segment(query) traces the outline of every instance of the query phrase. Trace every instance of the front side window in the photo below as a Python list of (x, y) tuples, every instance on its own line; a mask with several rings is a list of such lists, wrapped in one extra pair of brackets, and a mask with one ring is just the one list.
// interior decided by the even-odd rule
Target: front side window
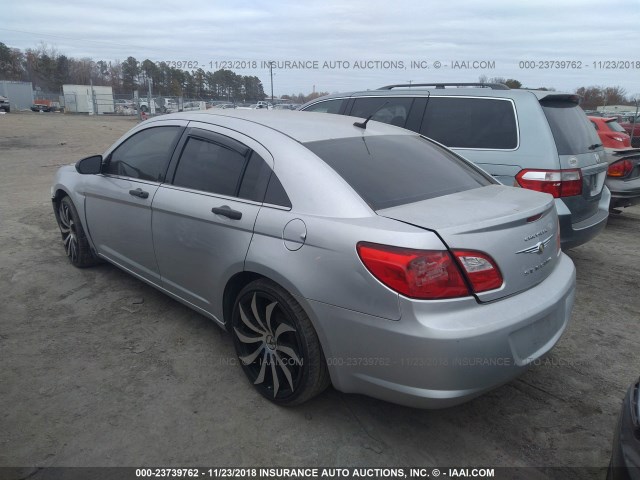
[(342, 99), (333, 99), (335, 100), (330, 100), (319, 102), (310, 106), (305, 108), (304, 111), (311, 112), (325, 113), (329, 113), (338, 114), (344, 100)]
[(190, 137), (183, 149), (173, 180), (174, 185), (206, 192), (230, 196), (236, 196), (238, 191), (240, 179), (243, 173), (246, 161), (246, 157), (234, 150), (205, 139)]
[(517, 126), (513, 104), (507, 100), (483, 98), (465, 98), (453, 97), (430, 97), (427, 103), (420, 133), (441, 143), (448, 147), (453, 148), (495, 149), (516, 149), (518, 144)]
[(134, 178), (143, 180), (158, 181), (163, 181), (166, 169), (183, 127), (173, 126), (162, 126), (146, 129), (135, 134), (126, 140), (111, 153), (108, 160), (103, 173)]
[(405, 97), (398, 97), (384, 98), (359, 98), (355, 100), (354, 105), (350, 113), (350, 116), (366, 118), (372, 115), (371, 119), (377, 121), (401, 127), (405, 126), (408, 115), (413, 99)]

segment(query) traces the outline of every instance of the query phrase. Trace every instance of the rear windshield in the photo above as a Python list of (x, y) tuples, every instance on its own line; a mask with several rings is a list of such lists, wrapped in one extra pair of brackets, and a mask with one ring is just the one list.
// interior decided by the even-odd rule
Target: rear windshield
[(427, 104), (420, 133), (441, 143), (451, 148), (494, 149), (515, 149), (518, 145), (518, 133), (513, 104), (510, 100), (502, 99), (451, 97), (429, 97)]
[(596, 132), (583, 111), (579, 106), (574, 103), (563, 101), (552, 100), (540, 102), (550, 126), (556, 145), (559, 155), (573, 155), (587, 153), (593, 150), (595, 145), (601, 144)]
[(309, 142), (304, 145), (317, 155), (336, 171), (365, 201), (374, 210), (378, 210), (481, 187), (495, 183), (488, 175), (442, 148), (417, 135), (384, 135), (386, 136), (355, 137)]
[(619, 123), (615, 120), (611, 120), (606, 122), (606, 123), (610, 130), (618, 132), (625, 132), (625, 129), (619, 125)]

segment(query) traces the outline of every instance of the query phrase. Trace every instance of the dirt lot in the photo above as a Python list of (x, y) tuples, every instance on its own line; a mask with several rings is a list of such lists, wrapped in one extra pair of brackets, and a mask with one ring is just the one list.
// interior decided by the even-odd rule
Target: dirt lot
[[(108, 264), (82, 271), (71, 266), (64, 255), (49, 198), (50, 181), (57, 166), (100, 152), (136, 123), (134, 119), (14, 113), (0, 116), (0, 352), (1, 359), (0, 466), (272, 466), (509, 466), (536, 467), (542, 476), (573, 477), (576, 471), (547, 470), (543, 467), (607, 466), (615, 421), (626, 388), (640, 373), (640, 294), (640, 207), (611, 218), (605, 232), (592, 242), (568, 252), (577, 266), (578, 284), (576, 304), (568, 330), (546, 360), (515, 381), (460, 407), (437, 411), (415, 410), (360, 396), (343, 394), (332, 389), (300, 408), (277, 408), (255, 393), (238, 366), (228, 364), (234, 358), (231, 337), (208, 320)], [(595, 477), (602, 473), (592, 470), (580, 474)]]

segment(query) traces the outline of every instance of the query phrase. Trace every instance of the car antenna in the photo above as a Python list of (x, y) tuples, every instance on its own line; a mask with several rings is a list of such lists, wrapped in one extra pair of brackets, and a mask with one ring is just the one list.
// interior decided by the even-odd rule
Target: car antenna
[(389, 100), (388, 100), (383, 104), (370, 115), (366, 118), (364, 122), (354, 122), (354, 126), (364, 129), (366, 129), (367, 124), (369, 120), (385, 106), (391, 101)]

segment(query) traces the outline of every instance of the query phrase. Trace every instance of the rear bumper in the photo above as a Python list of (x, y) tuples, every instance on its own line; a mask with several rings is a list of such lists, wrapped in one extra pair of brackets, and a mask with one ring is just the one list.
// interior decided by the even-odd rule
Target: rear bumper
[(392, 321), (313, 301), (307, 301), (319, 331), (334, 387), (344, 392), (363, 394), (395, 403), (422, 408), (442, 408), (462, 403), (502, 384), (521, 374), (554, 346), (567, 326), (574, 301), (575, 287), (575, 269), (571, 260), (562, 253), (554, 272), (540, 284), (522, 293), (490, 303), (480, 304), (472, 297), (450, 301), (413, 301), (400, 296), (401, 320)]
[(556, 199), (556, 206), (558, 213), (560, 223), (561, 239), (561, 247), (565, 250), (579, 246), (589, 241), (595, 237), (605, 228), (608, 218), (611, 199), (611, 193), (606, 186), (603, 189), (596, 213), (590, 217), (577, 223), (572, 223), (572, 215), (569, 209), (561, 199)]
[(640, 177), (631, 180), (613, 179), (608, 177), (605, 184), (611, 192), (611, 208), (632, 206), (640, 203)]

